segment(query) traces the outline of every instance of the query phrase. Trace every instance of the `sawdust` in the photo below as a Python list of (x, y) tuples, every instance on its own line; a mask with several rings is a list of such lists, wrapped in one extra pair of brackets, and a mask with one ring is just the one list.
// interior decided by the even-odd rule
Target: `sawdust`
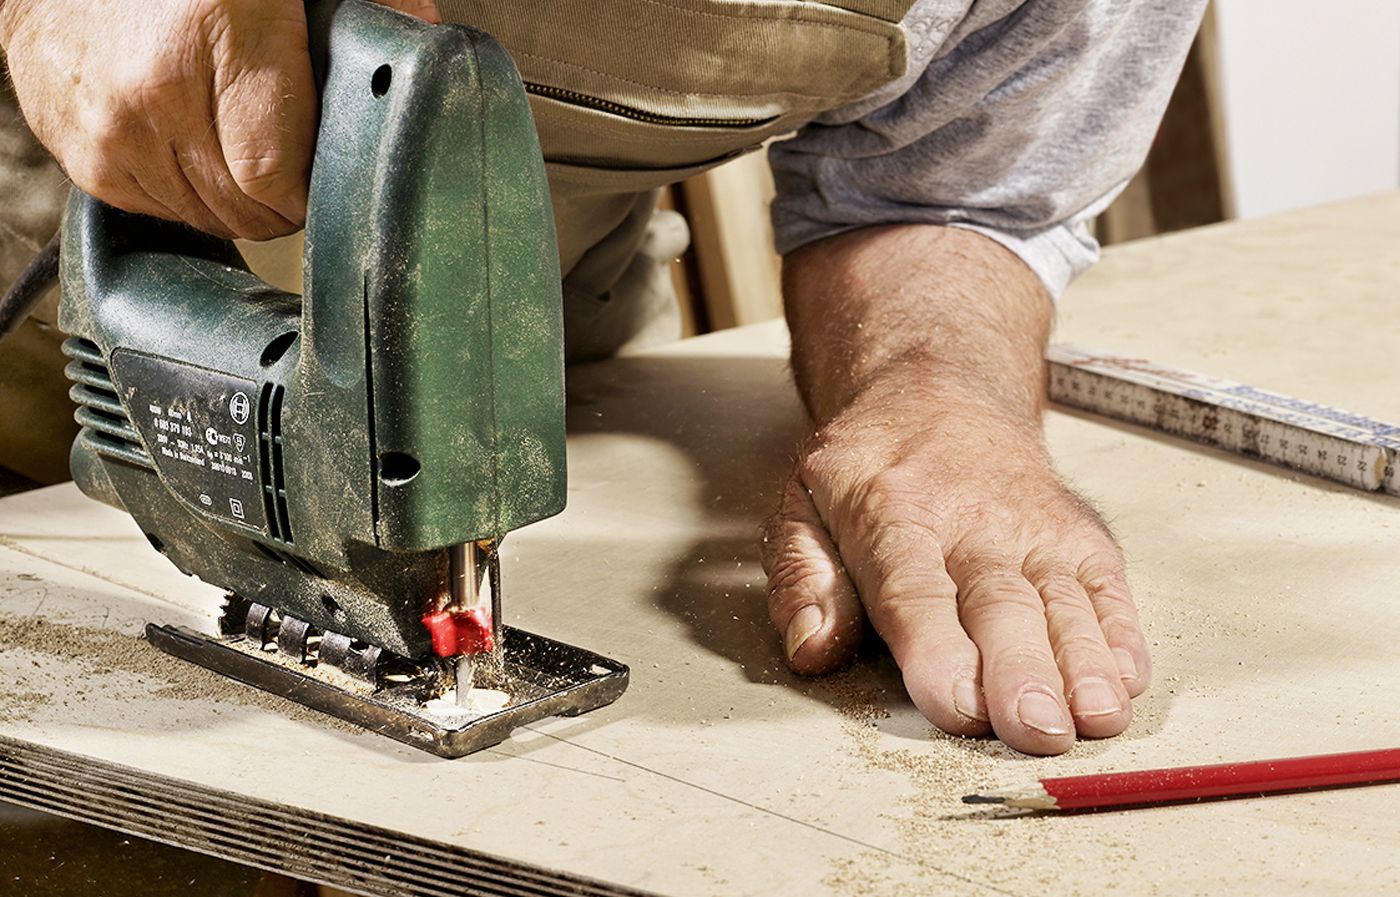
[(24, 718), (35, 709), (45, 704), (48, 700), (48, 696), (34, 691), (25, 692), (0, 693), (0, 721), (9, 721), (19, 718)]
[[(908, 778), (909, 789), (883, 817), (894, 825), (899, 845), (898, 856), (914, 865), (912, 878), (909, 867), (876, 850), (836, 860), (824, 882), (837, 893), (865, 897), (901, 897), (914, 893), (942, 893), (953, 889), (992, 894), (1033, 882), (1056, 894), (1082, 893), (1063, 878), (1059, 862), (1082, 836), (1052, 817), (999, 809), (970, 809), (959, 800), (965, 794), (1034, 781), (1054, 760), (1027, 757), (992, 739), (964, 739), (927, 727), (927, 741), (914, 748), (897, 746), (885, 729), (892, 701), (907, 705), (907, 697), (870, 683), (868, 673), (853, 668), (829, 679), (831, 701), (843, 717), (842, 726), (860, 770), (852, 774), (851, 782), (861, 781), (872, 768)], [(1106, 869), (1129, 863), (1135, 848), (1127, 838), (1099, 837), (1094, 849)]]
[(245, 686), (191, 663), (165, 654), (147, 643), (144, 638), (98, 628), (57, 622), (34, 616), (17, 616), (0, 613), (0, 648), (7, 652), (17, 650), (68, 662), (81, 661), (85, 675), (65, 683), (61, 695), (55, 687), (50, 666), (35, 658), (28, 669), (21, 668), (0, 684), (0, 721), (26, 721), (34, 718), (36, 712), (58, 703), (70, 708), (112, 688), (126, 688), (126, 677), (120, 684), (112, 681), (113, 674), (134, 674), (146, 681), (149, 696), (160, 700), (198, 703), (205, 705), (231, 704), (262, 709), (299, 721), (316, 723), (345, 732), (359, 732), (356, 727), (279, 697)]

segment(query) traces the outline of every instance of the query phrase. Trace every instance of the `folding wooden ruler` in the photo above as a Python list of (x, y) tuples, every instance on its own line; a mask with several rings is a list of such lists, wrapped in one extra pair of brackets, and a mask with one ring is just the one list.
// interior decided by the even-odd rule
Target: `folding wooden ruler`
[(1059, 343), (1048, 348), (1049, 399), (1059, 403), (1136, 424), (1323, 477), (1364, 490), (1400, 495), (1397, 454), (1400, 450), (1400, 426), (1382, 423), (1367, 417), (1226, 380), (1163, 366), (1149, 361), (1120, 357)]

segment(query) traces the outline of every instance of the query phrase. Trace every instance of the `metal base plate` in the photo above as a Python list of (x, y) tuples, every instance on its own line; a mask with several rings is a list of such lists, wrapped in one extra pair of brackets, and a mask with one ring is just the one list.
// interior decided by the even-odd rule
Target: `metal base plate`
[(515, 727), (552, 716), (572, 716), (612, 703), (627, 689), (629, 667), (597, 654), (518, 629), (503, 627), (504, 680), (493, 685), (512, 696), (505, 708), (480, 715), (436, 714), (417, 700), (414, 692), (378, 689), (331, 669), (298, 665), (239, 636), (215, 639), (181, 627), (147, 624), (146, 637), (156, 648), (244, 683), (288, 699), (445, 758), (455, 758), (501, 743)]

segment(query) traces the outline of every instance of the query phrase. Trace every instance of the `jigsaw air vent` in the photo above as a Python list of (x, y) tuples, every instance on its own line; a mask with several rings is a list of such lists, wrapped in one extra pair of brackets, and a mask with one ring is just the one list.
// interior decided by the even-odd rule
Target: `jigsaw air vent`
[(259, 393), (257, 414), (260, 460), (259, 466), (265, 513), (270, 534), (273, 539), (288, 545), (292, 544), (283, 461), (283, 440), (281, 426), (281, 415), (285, 392), (283, 385), (264, 384)]
[(78, 407), (74, 417), (83, 428), (80, 437), (84, 443), (98, 453), (151, 470), (155, 469), (151, 459), (120, 401), (105, 359), (99, 347), (90, 340), (73, 337), (63, 343), (62, 350), (71, 360), (65, 368), (65, 374), (74, 384), (68, 393)]

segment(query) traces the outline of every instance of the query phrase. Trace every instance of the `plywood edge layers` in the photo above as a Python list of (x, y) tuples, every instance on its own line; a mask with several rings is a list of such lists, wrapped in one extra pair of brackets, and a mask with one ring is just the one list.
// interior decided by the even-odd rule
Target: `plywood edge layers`
[(463, 894), (490, 897), (649, 897), (645, 892), (554, 871), (349, 820), (288, 807), (73, 754), (0, 736), (0, 800), (251, 866), (376, 897), (458, 897)]

